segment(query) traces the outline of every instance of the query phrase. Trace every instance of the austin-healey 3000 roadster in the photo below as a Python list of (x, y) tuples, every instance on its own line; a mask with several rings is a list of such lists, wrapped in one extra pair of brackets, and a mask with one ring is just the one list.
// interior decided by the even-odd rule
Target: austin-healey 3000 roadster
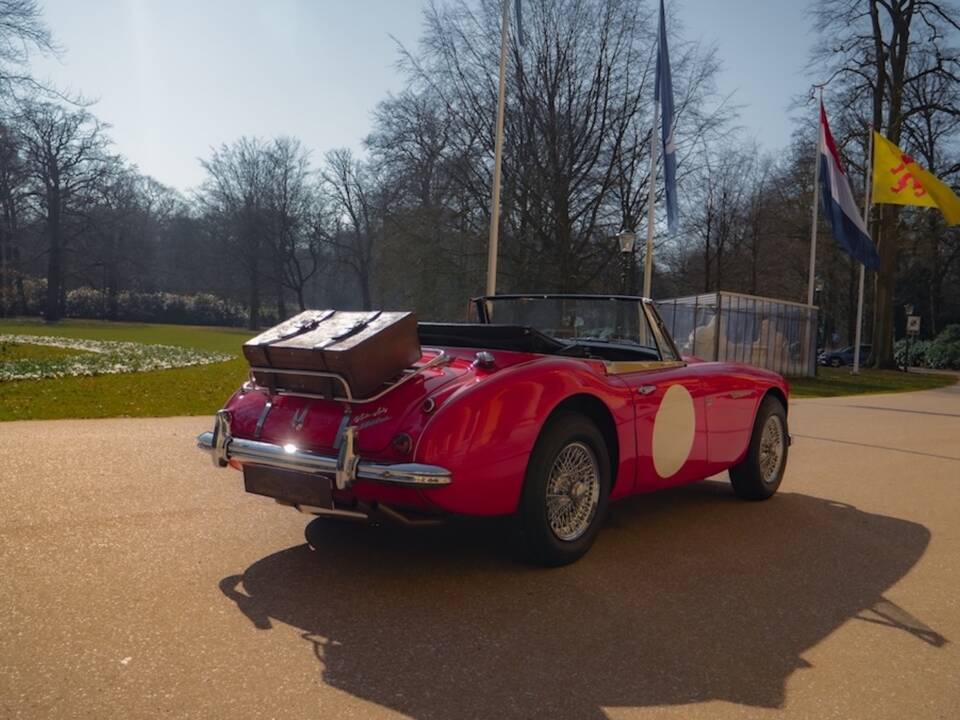
[[(420, 359), (364, 397), (354, 397), (347, 382), (331, 384), (342, 389), (325, 393), (276, 388), (255, 372), (216, 415), (214, 429), (199, 436), (198, 445), (212, 454), (215, 465), (243, 470), (245, 489), (314, 515), (381, 522), (432, 523), (450, 516), (514, 515), (528, 553), (540, 563), (560, 565), (580, 558), (595, 540), (609, 501), (688, 483), (728, 470), (734, 494), (753, 501), (771, 497), (781, 484), (788, 453), (788, 384), (776, 373), (741, 364), (706, 362), (681, 356), (651, 301), (631, 296), (544, 295), (501, 295), (474, 299), (475, 323), (418, 323)], [(312, 371), (313, 375), (343, 380), (334, 372)]]

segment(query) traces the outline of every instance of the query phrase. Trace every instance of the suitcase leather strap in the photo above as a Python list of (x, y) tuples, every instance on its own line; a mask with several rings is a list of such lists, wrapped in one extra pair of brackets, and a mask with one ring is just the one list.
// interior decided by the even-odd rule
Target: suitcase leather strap
[(330, 318), (336, 311), (330, 310), (320, 317), (309, 318), (298, 321), (289, 332), (282, 333), (262, 343), (267, 345), (279, 342), (308, 332), (314, 329), (322, 322)]
[(360, 332), (381, 315), (382, 311), (377, 311), (367, 318), (359, 320), (352, 326), (338, 335), (333, 336), (321, 343), (314, 346), (314, 349), (325, 349)]

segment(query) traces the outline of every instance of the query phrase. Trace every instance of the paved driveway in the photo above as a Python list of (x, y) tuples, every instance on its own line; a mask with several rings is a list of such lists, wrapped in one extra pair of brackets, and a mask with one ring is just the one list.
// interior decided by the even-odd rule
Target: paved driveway
[(215, 470), (191, 445), (205, 418), (0, 423), (0, 718), (154, 718), (158, 717), (303, 718), (606, 718), (957, 718), (960, 706), (960, 386), (925, 393), (800, 401), (790, 411), (795, 442), (782, 492), (769, 503), (749, 504), (733, 499), (726, 483), (713, 481), (619, 504), (589, 556), (571, 567), (549, 571), (516, 564), (501, 524), (415, 532), (325, 523), (317, 531), (318, 552), (303, 545), (304, 516), (241, 492), (239, 474)]

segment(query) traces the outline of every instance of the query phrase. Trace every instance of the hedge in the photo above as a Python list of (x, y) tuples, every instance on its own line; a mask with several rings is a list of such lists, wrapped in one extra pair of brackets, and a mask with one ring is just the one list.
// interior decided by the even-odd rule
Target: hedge
[[(73, 318), (198, 325), (245, 326), (248, 320), (248, 310), (241, 304), (221, 298), (209, 293), (181, 294), (162, 292), (147, 293), (123, 291), (117, 295), (116, 315), (111, 317), (107, 294), (95, 288), (83, 287), (70, 290), (66, 295), (64, 313), (66, 317)], [(26, 315), (43, 316), (46, 302), (46, 283), (44, 279), (24, 278), (24, 292), (26, 307), (22, 309)], [(269, 309), (261, 310), (261, 323), (275, 324), (274, 315)]]

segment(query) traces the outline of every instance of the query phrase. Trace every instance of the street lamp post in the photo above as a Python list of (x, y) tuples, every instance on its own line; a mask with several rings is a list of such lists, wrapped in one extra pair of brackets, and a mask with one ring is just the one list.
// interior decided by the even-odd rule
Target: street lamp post
[[(903, 366), (903, 372), (909, 372), (910, 362), (911, 339), (911, 335), (908, 327), (906, 334), (906, 351)], [(908, 303), (903, 306), (905, 315), (905, 324), (909, 324), (909, 318), (914, 312), (914, 305)]]
[(630, 293), (629, 280), (632, 280), (630, 270), (632, 269), (633, 253), (636, 237), (634, 233), (623, 229), (616, 237), (620, 249), (621, 265), (621, 293), (626, 295)]

